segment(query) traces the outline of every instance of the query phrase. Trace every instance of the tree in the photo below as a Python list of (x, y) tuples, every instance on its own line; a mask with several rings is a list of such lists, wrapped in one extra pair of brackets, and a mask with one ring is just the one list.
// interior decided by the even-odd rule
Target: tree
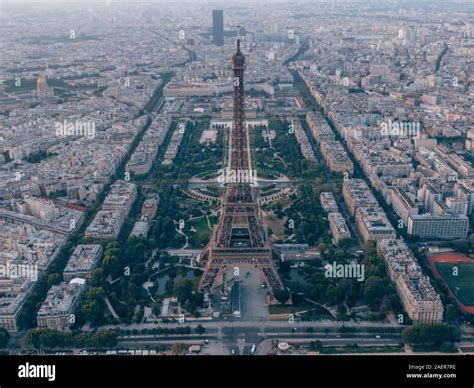
[(338, 319), (342, 319), (343, 316), (347, 313), (347, 309), (345, 305), (343, 304), (338, 304), (336, 310), (338, 318)]
[(49, 287), (60, 284), (62, 278), (61, 274), (57, 273), (52, 273), (48, 275), (47, 282)]
[(102, 316), (102, 308), (98, 302), (94, 300), (88, 300), (83, 303), (81, 307), (81, 313), (94, 324), (97, 324), (100, 320)]
[(281, 290), (276, 290), (274, 293), (275, 298), (282, 304), (285, 304), (286, 300), (287, 302), (290, 296), (289, 292), (285, 289), (279, 289)]
[(105, 293), (103, 289), (99, 287), (92, 287), (87, 291), (85, 295), (84, 300), (81, 306), (81, 312), (86, 318), (90, 320), (93, 325), (99, 323), (103, 315), (104, 301)]
[(168, 279), (165, 285), (165, 290), (166, 292), (170, 292), (173, 291), (174, 285), (174, 281), (171, 277), (170, 279)]
[(443, 352), (447, 352), (452, 353), (457, 351), (457, 349), (453, 342), (443, 342), (440, 347), (440, 350)]
[(158, 303), (154, 303), (152, 309), (153, 314), (157, 317), (161, 314), (161, 305)]
[(193, 300), (193, 304), (197, 307), (202, 307), (204, 300), (204, 294), (200, 292), (196, 292), (194, 295)]
[(50, 329), (44, 328), (36, 328), (28, 331), (26, 336), (28, 344), (32, 345), (36, 348), (54, 348), (58, 347), (61, 348), (71, 346), (73, 342), (72, 334), (69, 332), (58, 331)]
[(364, 296), (368, 303), (371, 308), (379, 307), (380, 299), (384, 293), (384, 287), (383, 282), (381, 278), (377, 276), (372, 276), (367, 279), (363, 288), (364, 290)]
[(445, 313), (445, 317), (448, 322), (455, 322), (457, 318), (457, 311), (455, 306), (451, 304), (449, 304), (446, 306)]
[(178, 299), (179, 303), (183, 304), (188, 300), (192, 298), (192, 291), (193, 285), (191, 281), (186, 279), (181, 279), (175, 284), (174, 291)]
[(310, 347), (312, 350), (321, 351), (322, 347), (323, 349), (322, 342), (319, 340), (315, 340), (317, 341), (311, 341), (310, 346)]
[(99, 330), (93, 334), (92, 338), (91, 340), (95, 347), (106, 348), (113, 347), (117, 345), (117, 341), (118, 331), (113, 329), (102, 329), (104, 330)]
[(419, 324), (408, 327), (403, 330), (402, 335), (404, 342), (415, 345), (429, 345), (438, 348), (445, 342), (451, 342), (458, 341), (461, 335), (459, 328), (455, 326), (444, 323), (435, 323), (431, 324)]
[(346, 238), (342, 240), (338, 243), (339, 247), (345, 250), (350, 248), (355, 245), (355, 240), (352, 238)]
[(111, 256), (105, 256), (104, 259), (103, 264), (103, 268), (106, 274), (110, 274), (115, 278), (120, 276), (122, 272), (122, 264), (118, 256), (113, 255)]
[(179, 342), (173, 344), (171, 350), (173, 355), (180, 355), (185, 353), (187, 349), (186, 345), (183, 343), (179, 343)]
[(99, 287), (104, 284), (105, 278), (104, 274), (104, 270), (101, 268), (94, 268), (96, 269), (92, 270), (91, 275), (92, 277), (91, 286), (95, 287)]
[(392, 305), (391, 298), (387, 295), (383, 297), (382, 302), (380, 306), (380, 312), (384, 314), (386, 314), (390, 312)]
[(195, 332), (200, 335), (204, 334), (206, 330), (205, 329), (200, 323), (195, 329)]
[(10, 335), (5, 329), (0, 327), (0, 349), (5, 348), (7, 345), (10, 338)]
[(293, 305), (301, 305), (304, 301), (304, 294), (300, 293), (292, 292), (291, 296), (292, 298)]
[(291, 269), (291, 265), (290, 262), (286, 261), (280, 261), (279, 264), (280, 271), (284, 273), (290, 273)]

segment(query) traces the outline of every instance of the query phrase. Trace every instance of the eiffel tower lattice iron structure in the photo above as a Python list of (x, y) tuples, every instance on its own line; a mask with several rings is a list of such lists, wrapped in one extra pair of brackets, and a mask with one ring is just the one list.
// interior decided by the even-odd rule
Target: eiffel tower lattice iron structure
[(275, 291), (283, 288), (283, 284), (275, 268), (273, 257), (272, 247), (267, 237), (261, 221), (256, 191), (251, 183), (256, 178), (253, 173), (251, 160), (249, 136), (244, 117), (244, 80), (245, 58), (240, 49), (240, 39), (237, 39), (237, 52), (232, 56), (233, 82), (233, 125), (230, 132), (228, 143), (227, 165), (225, 169), (233, 179), (228, 180), (225, 193), (223, 197), (223, 206), (219, 222), (216, 227), (209, 243), (202, 253), (200, 261), (206, 265), (198, 289), (203, 292), (211, 292), (214, 284), (219, 275), (228, 268), (233, 268), (240, 265), (249, 265), (259, 270), (272, 295)]

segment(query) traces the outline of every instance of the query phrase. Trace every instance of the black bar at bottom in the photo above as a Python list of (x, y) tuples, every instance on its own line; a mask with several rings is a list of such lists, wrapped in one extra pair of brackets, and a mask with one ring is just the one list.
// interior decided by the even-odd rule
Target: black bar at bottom
[(173, 382), (181, 387), (185, 384), (220, 385), (225, 381), (246, 386), (256, 386), (269, 387), (271, 383), (281, 387), (288, 384), (317, 387), (336, 386), (347, 384), (352, 387), (364, 386), (391, 387), (474, 387), (474, 356), (470, 355), (456, 356), (227, 356), (223, 357), (207, 356), (0, 356), (0, 388), (31, 386), (72, 387), (79, 384), (93, 387), (103, 384), (108, 387), (113, 385), (138, 387), (167, 386)]

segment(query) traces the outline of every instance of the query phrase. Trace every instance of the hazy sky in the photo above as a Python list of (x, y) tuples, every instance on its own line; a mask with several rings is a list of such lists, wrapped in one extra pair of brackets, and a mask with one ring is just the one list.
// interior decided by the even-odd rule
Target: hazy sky
[[(219, 3), (226, 4), (230, 6), (254, 2), (277, 3), (296, 3), (299, 1), (297, 0), (239, 0), (234, 4), (228, 0), (0, 0), (0, 4), (38, 3), (48, 3), (55, 4), (53, 3), (75, 4), (85, 3), (92, 4), (117, 3), (148, 3), (152, 2), (157, 3), (188, 3), (192, 2), (197, 3), (208, 3), (206, 4)], [(366, 0), (299, 0), (304, 3), (311, 2), (317, 3), (318, 2), (334, 3), (351, 2), (362, 2)], [(417, 0), (409, 0), (413, 3)], [(438, 0), (431, 0), (434, 2)]]
[[(191, 2), (198, 3), (221, 3), (225, 4), (232, 5), (228, 0), (0, 0), (0, 3), (7, 4), (32, 3), (63, 3), (67, 4), (68, 3), (72, 4), (77, 3), (99, 4), (110, 3), (135, 3), (139, 2), (144, 3), (150, 2), (155, 3), (187, 3)], [(290, 3), (295, 1), (287, 0), (245, 0), (243, 1), (239, 0), (236, 4), (252, 2), (286, 2)], [(352, 0), (338, 0), (341, 1), (347, 2)], [(313, 2), (319, 2), (317, 0), (313, 0)], [(318, 0), (320, 1), (325, 1), (323, 0)]]
[[(131, 4), (129, 5), (153, 3), (181, 4), (179, 5), (192, 3), (197, 4), (206, 4), (210, 5), (214, 4), (223, 8), (230, 7), (234, 8), (240, 6), (245, 7), (254, 3), (266, 4), (277, 3), (284, 3), (294, 5), (312, 3), (323, 3), (332, 5), (344, 3), (377, 3), (379, 0), (239, 0), (232, 2), (232, 0), (0, 0), (0, 7), (3, 5), (20, 5), (24, 6), (30, 4), (34, 5), (41, 4), (48, 4), (53, 6), (66, 5), (79, 5), (83, 4), (91, 6), (96, 5)], [(399, 3), (401, 8), (407, 5), (426, 4), (473, 4), (474, 0), (380, 0), (383, 3), (390, 3), (394, 4)]]

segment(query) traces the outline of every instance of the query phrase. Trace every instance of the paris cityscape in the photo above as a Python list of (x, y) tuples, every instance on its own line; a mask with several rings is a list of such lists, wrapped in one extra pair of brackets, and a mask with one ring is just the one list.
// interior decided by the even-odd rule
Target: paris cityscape
[(247, 1), (231, 3), (206, 1), (99, 1), (0, 2), (0, 347), (2, 355), (164, 355), (380, 355), (474, 354), (474, 30), (474, 2), (466, 0), (440, 1)]

